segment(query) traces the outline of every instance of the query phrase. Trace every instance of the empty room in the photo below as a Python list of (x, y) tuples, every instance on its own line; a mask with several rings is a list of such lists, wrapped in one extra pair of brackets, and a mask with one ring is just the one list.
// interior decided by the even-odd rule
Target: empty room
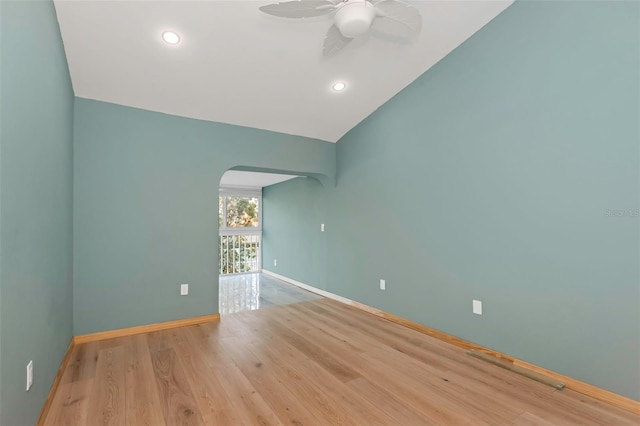
[(640, 3), (636, 1), (476, 0), (1, 0), (0, 5), (0, 425), (435, 425), (640, 425)]

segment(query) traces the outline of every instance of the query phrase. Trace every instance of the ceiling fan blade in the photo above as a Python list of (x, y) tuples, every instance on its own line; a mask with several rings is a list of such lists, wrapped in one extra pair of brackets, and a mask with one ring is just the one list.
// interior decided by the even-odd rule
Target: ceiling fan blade
[(330, 13), (334, 10), (334, 4), (327, 0), (306, 0), (304, 1), (290, 1), (271, 4), (259, 7), (259, 9), (263, 12), (267, 14), (279, 17), (292, 18), (304, 18), (321, 16)]
[(413, 38), (415, 34), (412, 30), (402, 23), (392, 19), (387, 18), (383, 16), (378, 16), (373, 20), (371, 27), (371, 33), (376, 35), (381, 36), (390, 41), (399, 42), (406, 42)]
[(378, 16), (374, 22), (379, 18), (391, 20), (401, 24), (407, 28), (412, 36), (418, 35), (420, 33), (422, 26), (422, 17), (419, 11), (414, 7), (400, 1), (392, 0), (384, 0), (375, 4)]
[(324, 41), (323, 52), (323, 56), (328, 57), (333, 55), (342, 49), (350, 43), (354, 39), (350, 38), (344, 37), (336, 26), (332, 25), (329, 29), (327, 33)]
[[(329, 2), (333, 5), (335, 6), (336, 5), (343, 2), (343, 0), (326, 0)], [(316, 0), (299, 0), (305, 2), (314, 1), (318, 1)]]

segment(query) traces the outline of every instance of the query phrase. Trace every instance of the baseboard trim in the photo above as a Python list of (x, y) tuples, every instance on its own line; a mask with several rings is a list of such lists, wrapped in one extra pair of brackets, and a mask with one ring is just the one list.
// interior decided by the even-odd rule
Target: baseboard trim
[(163, 330), (185, 326), (193, 325), (210, 322), (220, 321), (220, 314), (207, 315), (171, 321), (156, 323), (100, 332), (74, 336), (73, 341), (74, 344), (79, 344), (103, 340), (146, 333)]
[(349, 299), (309, 285), (285, 276), (276, 273), (262, 268), (262, 273), (273, 277), (289, 283), (306, 290), (311, 292), (325, 297), (331, 299), (339, 301), (346, 304), (350, 304), (355, 303)]
[(69, 343), (67, 350), (52, 384), (40, 414), (36, 423), (37, 426), (43, 425), (46, 417), (50, 410), (51, 405), (55, 394), (59, 386), (66, 367), (69, 361), (75, 345), (73, 337)]
[(261, 273), (277, 278), (306, 290), (351, 306), (392, 322), (396, 323), (451, 344), (466, 350), (472, 350), (489, 355), (512, 364), (513, 366), (529, 370), (535, 373), (544, 375), (565, 384), (566, 388), (585, 395), (591, 397), (636, 414), (640, 414), (640, 402), (618, 394), (556, 372), (473, 343), (471, 342), (384, 311), (314, 287), (268, 270), (263, 269)]

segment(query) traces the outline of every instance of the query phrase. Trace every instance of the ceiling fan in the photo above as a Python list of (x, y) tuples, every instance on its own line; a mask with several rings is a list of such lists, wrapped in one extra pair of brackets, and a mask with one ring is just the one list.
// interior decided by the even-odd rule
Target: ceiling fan
[(306, 18), (322, 16), (334, 13), (333, 19), (334, 23), (329, 29), (324, 40), (323, 55), (330, 56), (347, 46), (352, 40), (367, 34), (372, 28), (378, 32), (394, 38), (400, 38), (404, 39), (414, 37), (420, 33), (422, 25), (422, 17), (417, 9), (399, 0), (294, 0), (266, 5), (259, 8), (262, 12), (270, 15), (287, 18)]

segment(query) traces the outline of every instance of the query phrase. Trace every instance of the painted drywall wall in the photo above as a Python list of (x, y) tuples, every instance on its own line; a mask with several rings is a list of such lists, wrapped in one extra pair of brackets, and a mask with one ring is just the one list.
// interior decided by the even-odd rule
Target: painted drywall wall
[[(3, 135), (2, 130), (2, 110), (3, 106), (2, 97), (2, 90), (3, 84), (2, 73), (2, 60), (1, 49), (0, 52), (0, 191), (2, 186), (2, 160), (1, 162), (2, 154), (2, 139)], [(2, 317), (1, 313), (2, 301), (2, 285), (1, 281), (2, 273), (2, 253), (1, 248), (2, 244), (0, 243), (0, 377), (1, 379), (2, 367)], [(0, 3), (0, 50), (2, 47), (2, 14), (2, 6)], [(2, 227), (1, 223), (2, 201), (1, 190), (0, 193), (0, 241), (2, 240)], [(0, 425), (2, 420), (2, 387), (0, 382)]]
[[(2, 110), (3, 106), (2, 97), (2, 89), (3, 85), (2, 74), (2, 62), (1, 49), (0, 52), (0, 191), (2, 186), (2, 160), (1, 162), (2, 154), (2, 139), (3, 135), (2, 130)], [(2, 299), (1, 295), (2, 291), (1, 279), (2, 275), (2, 255), (1, 248), (2, 244), (0, 243), (0, 377), (1, 379), (2, 367), (2, 314), (1, 316)], [(2, 14), (2, 6), (0, 3), (0, 50), (2, 46)], [(2, 227), (1, 223), (2, 201), (1, 190), (0, 193), (0, 241), (2, 240)], [(2, 387), (0, 382), (0, 423), (2, 420)]]
[[(329, 195), (327, 290), (382, 309), (636, 399), (640, 399), (640, 227), (637, 212), (640, 207), (639, 163), (640, 23), (638, 2), (533, 2), (519, 1), (345, 136), (338, 144), (337, 188)], [(484, 302), (484, 316), (472, 315), (472, 298)], [(387, 291), (378, 290), (378, 279), (386, 278)]]
[[(326, 191), (319, 181), (312, 178), (298, 178), (263, 188), (263, 222), (262, 255), (263, 268), (325, 290), (326, 260), (326, 232), (321, 232), (321, 226), (326, 220)], [(274, 259), (278, 261), (274, 266)]]
[[(26, 425), (35, 423), (70, 340), (72, 329), (72, 146), (73, 94), (53, 3), (49, 1), (26, 2), (1, 1), (1, 73), (0, 180), (0, 267), (1, 367), (0, 425)], [(29, 360), (34, 360), (34, 382), (30, 392), (25, 391), (26, 367)]]
[[(263, 170), (281, 170), (327, 177), (329, 183), (335, 176), (335, 144), (254, 129), (177, 117), (84, 99), (75, 99), (74, 170), (74, 335), (209, 314), (218, 312), (217, 225), (218, 184), (224, 172), (234, 166)], [(190, 296), (179, 297), (180, 283), (190, 283)]]

